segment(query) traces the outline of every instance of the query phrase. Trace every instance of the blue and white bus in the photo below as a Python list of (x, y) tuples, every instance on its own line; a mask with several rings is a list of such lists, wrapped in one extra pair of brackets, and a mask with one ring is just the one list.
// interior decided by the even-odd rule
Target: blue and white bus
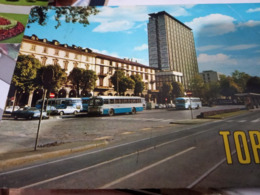
[(90, 97), (83, 97), (81, 98), (82, 100), (82, 108), (81, 112), (88, 112), (88, 108)]
[[(80, 112), (83, 109), (82, 102), (81, 98), (49, 98), (47, 103), (47, 100), (45, 100), (45, 108), (47, 112), (55, 113), (55, 112), (60, 115), (67, 114), (76, 114)], [(40, 109), (42, 104), (42, 99), (41, 99), (36, 102), (36, 108)]]
[(141, 100), (141, 97), (119, 96), (98, 96), (94, 97), (89, 100), (88, 113), (91, 114), (96, 114), (113, 116), (115, 114), (120, 114), (127, 113), (136, 114), (136, 112), (144, 111), (143, 110), (143, 104)]
[(175, 99), (175, 103), (176, 109), (198, 109), (203, 106), (202, 105), (200, 98), (196, 97), (179, 97)]

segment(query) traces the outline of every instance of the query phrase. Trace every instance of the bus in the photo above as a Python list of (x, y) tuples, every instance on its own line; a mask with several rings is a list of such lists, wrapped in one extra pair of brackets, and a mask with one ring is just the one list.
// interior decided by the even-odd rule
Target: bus
[(81, 112), (88, 112), (88, 108), (90, 97), (83, 97), (81, 98), (82, 100), (82, 108)]
[(202, 105), (200, 98), (196, 97), (179, 97), (175, 99), (175, 103), (176, 109), (196, 109), (194, 108), (198, 109), (203, 106)]
[(143, 104), (141, 100), (141, 97), (119, 96), (98, 96), (94, 97), (89, 100), (88, 113), (91, 114), (107, 115), (112, 116), (115, 114), (122, 114), (127, 113), (136, 114), (136, 112), (144, 111), (143, 110)]
[[(46, 98), (45, 103), (45, 108), (48, 114), (49, 113), (56, 113), (60, 115), (67, 114), (72, 114), (76, 115), (78, 113), (83, 109), (82, 102), (81, 98), (50, 98), (47, 100)], [(36, 102), (36, 108), (41, 109), (42, 101), (42, 99), (41, 99)]]

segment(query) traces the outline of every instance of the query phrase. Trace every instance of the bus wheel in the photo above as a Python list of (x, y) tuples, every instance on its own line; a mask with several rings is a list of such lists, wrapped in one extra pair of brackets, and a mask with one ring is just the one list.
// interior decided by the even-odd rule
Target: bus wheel
[(60, 116), (64, 115), (64, 112), (62, 110), (59, 114)]
[(199, 109), (199, 105), (197, 105), (196, 109)]
[(114, 111), (115, 110), (111, 109), (109, 111), (109, 116), (113, 116), (114, 115)]
[(77, 111), (75, 111), (74, 110), (73, 115), (77, 115)]
[(136, 109), (134, 108), (132, 108), (132, 110), (131, 114), (136, 114)]
[(192, 110), (192, 107), (190, 105), (188, 109), (191, 110)]

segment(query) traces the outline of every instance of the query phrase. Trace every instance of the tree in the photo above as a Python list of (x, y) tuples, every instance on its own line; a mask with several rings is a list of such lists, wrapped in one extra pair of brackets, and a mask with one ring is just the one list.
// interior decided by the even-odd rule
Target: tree
[(85, 70), (83, 71), (82, 80), (80, 84), (80, 87), (84, 90), (88, 90), (90, 91), (94, 89), (96, 85), (97, 76), (95, 71), (91, 70)]
[(135, 87), (135, 83), (134, 80), (129, 77), (124, 76), (120, 81), (119, 84), (120, 88), (119, 89), (119, 93), (120, 95), (124, 95), (124, 94), (127, 90), (128, 89), (133, 89)]
[(170, 83), (163, 83), (163, 84), (160, 90), (161, 101), (167, 103), (165, 102), (169, 102), (171, 100), (172, 86)]
[(240, 88), (239, 90), (240, 92), (244, 92), (246, 89), (246, 85), (248, 81), (248, 80), (252, 77), (244, 72), (240, 72), (237, 70), (236, 70), (232, 73), (232, 77), (234, 81), (238, 86)]
[(99, 11), (94, 7), (86, 6), (88, 7), (80, 7), (74, 6), (76, 7), (71, 6), (53, 7), (41, 7), (37, 6), (32, 8), (29, 16), (28, 23), (27, 27), (29, 28), (31, 23), (33, 23), (37, 22), (38, 24), (43, 26), (47, 24), (47, 20), (49, 12), (51, 11), (55, 12), (55, 13), (54, 17), (57, 22), (57, 25), (55, 26), (56, 30), (60, 25), (61, 27), (61, 22), (62, 18), (65, 18), (65, 22), (68, 23), (78, 23), (82, 24), (85, 28), (89, 23), (88, 17), (91, 15), (96, 15)]
[[(18, 91), (19, 92), (29, 92), (33, 90), (36, 86), (35, 82), (36, 80), (38, 71), (42, 66), (39, 60), (29, 55), (19, 55), (17, 61), (12, 80), (12, 84), (15, 88), (15, 97)], [(18, 103), (20, 97), (18, 97)], [(16, 102), (13, 103), (16, 104)]]
[(174, 81), (173, 83), (172, 81), (172, 96), (173, 98), (180, 97), (184, 96), (184, 88), (182, 84), (178, 82)]
[(205, 86), (205, 91), (203, 99), (209, 104), (213, 103), (215, 101), (219, 98), (220, 94), (220, 86), (219, 82), (209, 82), (211, 83), (206, 83)]
[(192, 80), (191, 78), (190, 87), (190, 88), (192, 92), (194, 97), (203, 97), (205, 92), (204, 89), (204, 82), (200, 75), (198, 74), (194, 76)]
[(141, 76), (139, 75), (132, 75), (130, 76), (133, 81), (134, 79), (135, 84), (134, 89), (134, 93), (137, 97), (139, 94), (140, 93), (142, 93), (144, 89), (145, 84), (144, 83), (142, 80)]
[(220, 78), (220, 91), (221, 95), (228, 97), (232, 97), (231, 98), (237, 93), (240, 92), (240, 88), (239, 87), (234, 81), (232, 77), (228, 76), (226, 76), (222, 75)]
[[(67, 79), (67, 75), (64, 69), (63, 69), (58, 65), (46, 65), (48, 66), (43, 66), (38, 72), (37, 81), (39, 86), (41, 86), (49, 91), (47, 92), (49, 93), (52, 91), (56, 92), (60, 88), (66, 83)], [(53, 72), (53, 76), (51, 80), (52, 81), (49, 81), (48, 85), (44, 85), (46, 84), (42, 81), (42, 77), (44, 73), (45, 72), (49, 72), (47, 71), (51, 71)]]
[(246, 92), (256, 93), (260, 93), (260, 77), (253, 76), (255, 77), (251, 77), (248, 81), (246, 85)]
[(114, 87), (114, 90), (119, 92), (120, 90), (120, 82), (125, 76), (125, 74), (123, 70), (116, 70), (115, 72), (111, 77), (111, 81)]
[(84, 70), (83, 68), (74, 67), (72, 71), (70, 73), (68, 77), (68, 81), (69, 79), (74, 86), (75, 86), (77, 93), (77, 97), (79, 97), (79, 94), (80, 86), (82, 82), (83, 78), (83, 74)]

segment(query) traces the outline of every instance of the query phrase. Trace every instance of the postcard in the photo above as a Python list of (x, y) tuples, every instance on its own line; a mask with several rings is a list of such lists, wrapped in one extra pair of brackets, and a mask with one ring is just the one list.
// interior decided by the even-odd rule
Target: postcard
[(196, 193), (231, 193), (242, 188), (248, 193), (259, 192), (259, 168), (260, 132), (259, 128), (260, 82), (260, 40), (259, 36), (260, 20), (260, 3), (233, 3), (231, 4), (197, 4), (118, 6), (100, 6), (94, 7), (64, 6), (35, 7), (31, 10), (19, 52), (6, 104), (6, 109), (0, 127), (0, 172), (0, 187), (43, 190), (54, 189), (118, 189), (125, 193), (132, 192), (167, 194), (167, 189), (186, 189)]

